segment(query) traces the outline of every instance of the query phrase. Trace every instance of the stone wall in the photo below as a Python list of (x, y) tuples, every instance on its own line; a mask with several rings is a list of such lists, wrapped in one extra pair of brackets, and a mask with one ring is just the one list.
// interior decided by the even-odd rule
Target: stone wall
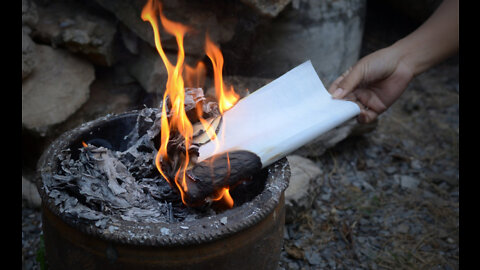
[(331, 1), (295, 0), (277, 17), (257, 33), (257, 38), (249, 55), (249, 60), (245, 62), (244, 74), (254, 76), (278, 77), (288, 70), (310, 59), (321, 79), (326, 86), (350, 66), (355, 63), (359, 56), (363, 32), (366, 0), (343, 0)]
[[(32, 180), (37, 160), (45, 147), (60, 134), (82, 123), (110, 113), (117, 113), (158, 104), (167, 78), (165, 68), (154, 48), (152, 31), (149, 24), (139, 17), (146, 0), (22, 0), (22, 131), (23, 151), (26, 157), (23, 163), (23, 181)], [(166, 17), (193, 27), (185, 38), (188, 64), (204, 59), (209, 67), (208, 59), (204, 54), (203, 47), (206, 30), (214, 42), (220, 46), (225, 58), (224, 73), (239, 92), (253, 91), (310, 58), (322, 80), (326, 85), (357, 60), (361, 44), (366, 0), (234, 0), (230, 1), (216, 0), (191, 1), (185, 0), (163, 0), (163, 9)], [(162, 40), (168, 55), (173, 59), (177, 49), (176, 42), (171, 35), (161, 32)], [(349, 129), (342, 137), (350, 133)]]

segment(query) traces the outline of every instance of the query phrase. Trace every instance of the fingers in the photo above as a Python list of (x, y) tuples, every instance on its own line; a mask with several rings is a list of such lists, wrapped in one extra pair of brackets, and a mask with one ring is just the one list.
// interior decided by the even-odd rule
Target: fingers
[(380, 113), (374, 110), (367, 106), (368, 102), (363, 103), (360, 101), (356, 95), (356, 91), (345, 96), (343, 100), (346, 100), (354, 102), (358, 105), (360, 109), (360, 113), (357, 117), (357, 121), (360, 123), (365, 124), (369, 123), (373, 121), (377, 118)]
[(333, 95), (333, 94), (338, 87), (338, 85), (348, 74), (351, 71), (352, 67), (351, 67), (347, 70), (336, 79), (330, 86), (328, 90), (329, 93)]
[[(360, 123), (365, 124), (369, 123), (375, 120), (381, 112), (380, 111), (385, 107), (381, 104), (377, 104), (376, 105), (377, 101), (371, 102), (370, 99), (367, 99), (369, 95), (368, 92), (372, 90), (366, 89), (358, 89), (353, 92), (345, 96), (343, 100), (354, 102), (358, 105), (360, 109), (360, 113), (357, 117), (357, 121)], [(358, 90), (360, 94), (360, 99), (358, 96)], [(373, 98), (374, 101), (377, 98)], [(374, 107), (368, 107), (372, 105)], [(375, 109), (381, 109), (378, 111)]]
[(332, 97), (337, 99), (341, 99), (350, 93), (362, 82), (363, 78), (363, 70), (362, 66), (358, 63), (350, 68), (336, 80), (334, 82), (330, 88), (331, 89)]
[(364, 108), (365, 107), (369, 109), (367, 110), (374, 111), (377, 115), (382, 113), (387, 110), (388, 107), (384, 104), (384, 103), (372, 89), (360, 88), (355, 91), (354, 94), (356, 98), (359, 102), (363, 104)]
[(359, 88), (361, 89), (356, 89), (354, 93), (356, 100), (357, 104), (361, 103), (360, 104), (361, 111), (357, 118), (358, 122), (364, 124), (369, 123), (373, 121), (382, 113), (387, 110), (388, 107), (383, 102), (372, 89)]
[(358, 115), (357, 120), (360, 123), (365, 124), (373, 122), (378, 116), (379, 114), (372, 110), (371, 110), (367, 107), (366, 109), (362, 109), (360, 114)]

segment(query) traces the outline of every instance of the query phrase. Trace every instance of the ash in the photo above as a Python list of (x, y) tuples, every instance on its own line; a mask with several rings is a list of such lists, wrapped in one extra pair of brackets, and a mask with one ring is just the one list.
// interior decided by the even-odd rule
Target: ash
[(135, 126), (129, 134), (124, 137), (127, 147), (126, 151), (116, 151), (111, 148), (110, 143), (100, 139), (91, 140), (88, 146), (77, 149), (66, 149), (58, 155), (58, 169), (49, 182), (44, 183), (47, 192), (63, 214), (72, 219), (80, 222), (93, 223), (98, 227), (105, 228), (108, 222), (122, 220), (126, 221), (155, 223), (162, 222), (177, 222), (215, 215), (215, 211), (207, 205), (202, 208), (188, 208), (182, 204), (181, 197), (177, 189), (171, 187), (158, 171), (155, 165), (155, 157), (157, 153), (154, 140), (160, 131), (160, 125), (161, 109), (145, 108), (139, 112)]

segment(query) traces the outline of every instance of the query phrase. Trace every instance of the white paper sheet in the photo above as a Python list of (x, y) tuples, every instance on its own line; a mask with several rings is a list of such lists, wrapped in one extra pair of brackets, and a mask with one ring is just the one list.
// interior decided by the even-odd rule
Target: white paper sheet
[(267, 166), (313, 140), (324, 133), (332, 129), (360, 113), (360, 108), (353, 102), (333, 99), (325, 88), (309, 60), (291, 70), (275, 80), (242, 99), (223, 115), (222, 125), (217, 137), (218, 142), (212, 141), (200, 147), (198, 162), (215, 154), (236, 150), (247, 150), (257, 154), (261, 159), (263, 167)]

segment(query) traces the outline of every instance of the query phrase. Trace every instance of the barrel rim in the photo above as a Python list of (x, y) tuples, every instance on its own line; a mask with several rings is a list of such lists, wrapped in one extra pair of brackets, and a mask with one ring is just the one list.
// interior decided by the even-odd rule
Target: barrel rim
[[(275, 208), (279, 202), (281, 196), (288, 185), (290, 174), (289, 162), (285, 157), (267, 167), (268, 173), (264, 190), (252, 200), (232, 209), (227, 210), (219, 214), (194, 220), (171, 223), (160, 222), (156, 223), (141, 223), (116, 219), (109, 219), (104, 229), (91, 224), (85, 224), (77, 221), (61, 212), (60, 208), (48, 194), (44, 181), (52, 177), (52, 172), (56, 171), (56, 156), (81, 134), (105, 123), (116, 119), (138, 115), (138, 109), (124, 113), (107, 115), (83, 124), (71, 130), (64, 133), (51, 143), (41, 156), (37, 165), (36, 185), (42, 200), (42, 204), (56, 216), (60, 218), (63, 222), (84, 233), (101, 239), (117, 243), (150, 246), (180, 246), (212, 242), (226, 237), (255, 225), (269, 215)], [(110, 226), (114, 226), (115, 230), (109, 230)]]

